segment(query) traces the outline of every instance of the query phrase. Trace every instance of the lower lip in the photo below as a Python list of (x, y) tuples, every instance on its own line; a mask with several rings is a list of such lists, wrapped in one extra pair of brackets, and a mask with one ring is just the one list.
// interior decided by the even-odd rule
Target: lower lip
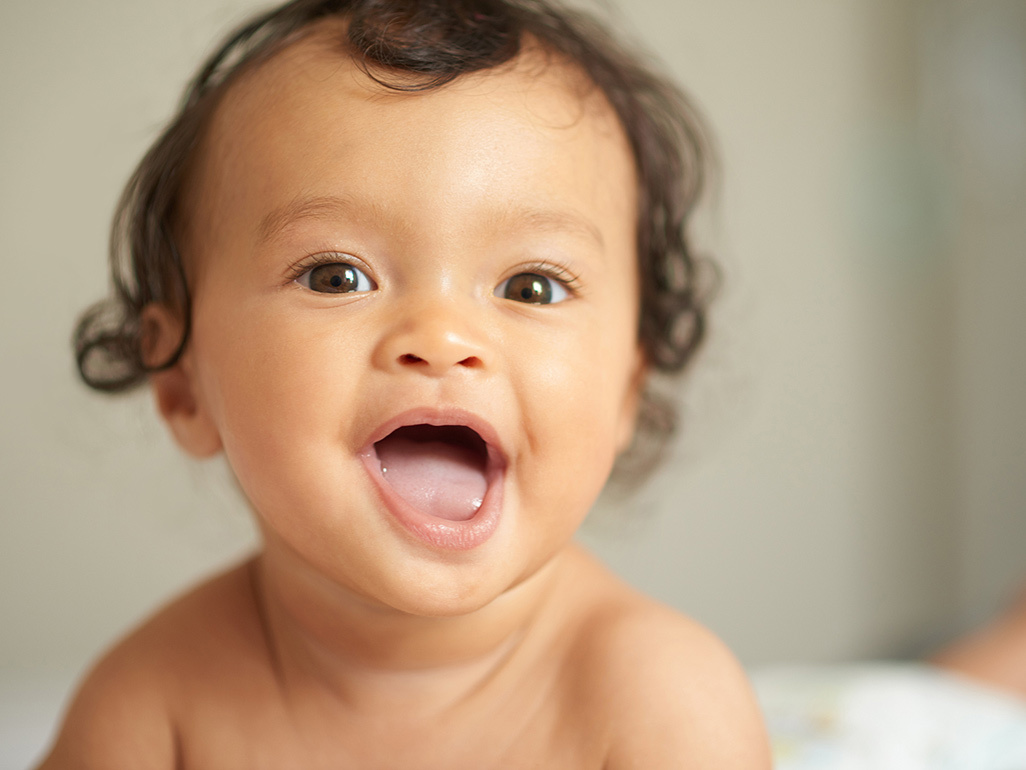
[(385, 506), (403, 530), (421, 542), (440, 550), (453, 551), (468, 551), (485, 543), (494, 533), (498, 525), (502, 506), (503, 471), (489, 471), (488, 488), (480, 506), (473, 516), (464, 521), (451, 521), (426, 514), (416, 509), (399, 496), (383, 478), (380, 461), (375, 451), (371, 449), (361, 453), (361, 459)]

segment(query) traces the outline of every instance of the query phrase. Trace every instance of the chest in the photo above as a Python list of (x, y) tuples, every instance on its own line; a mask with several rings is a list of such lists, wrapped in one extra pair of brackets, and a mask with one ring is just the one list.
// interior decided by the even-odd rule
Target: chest
[(308, 702), (299, 704), (275, 697), (239, 699), (224, 694), (197, 699), (182, 717), (179, 726), (180, 767), (184, 770), (347, 770), (517, 770), (521, 768), (601, 769), (607, 748), (603, 726), (590, 721), (586, 709), (573, 703), (557, 688), (544, 688), (534, 692), (526, 689), (511, 693), (504, 699), (483, 699), (426, 712), (397, 704), (390, 708), (339, 709)]

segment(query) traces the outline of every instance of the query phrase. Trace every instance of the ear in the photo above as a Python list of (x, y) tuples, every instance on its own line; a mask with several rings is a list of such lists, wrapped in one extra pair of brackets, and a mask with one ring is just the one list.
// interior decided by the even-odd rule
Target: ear
[[(219, 432), (206, 407), (198, 389), (189, 346), (172, 366), (153, 371), (149, 377), (157, 408), (178, 443), (184, 451), (198, 458), (210, 457), (222, 449)], [(144, 307), (141, 316), (141, 341), (143, 362), (149, 367), (159, 367), (171, 359), (179, 345), (184, 331), (184, 325), (179, 314), (162, 304), (153, 303)]]
[(642, 392), (646, 383), (649, 369), (647, 361), (643, 351), (638, 347), (635, 352), (634, 361), (632, 365), (621, 411), (616, 440), (616, 452), (619, 456), (630, 446), (634, 437)]

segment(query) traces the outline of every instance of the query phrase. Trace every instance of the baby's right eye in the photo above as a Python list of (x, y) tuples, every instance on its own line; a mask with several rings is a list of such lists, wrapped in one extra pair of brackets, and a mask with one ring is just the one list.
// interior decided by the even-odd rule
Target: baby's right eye
[(322, 293), (349, 293), (370, 291), (377, 288), (376, 284), (363, 271), (351, 264), (344, 262), (326, 262), (317, 265), (305, 271), (296, 278), (296, 283), (314, 291)]

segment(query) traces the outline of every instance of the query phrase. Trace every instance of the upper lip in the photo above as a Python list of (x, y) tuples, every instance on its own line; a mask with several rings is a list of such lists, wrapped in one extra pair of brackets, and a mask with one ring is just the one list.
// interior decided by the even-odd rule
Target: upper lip
[(385, 421), (374, 430), (362, 449), (360, 454), (371, 454), (374, 450), (374, 445), (398, 429), (406, 426), (421, 425), (444, 426), (464, 426), (476, 432), (486, 444), (488, 457), (488, 470), (493, 471), (505, 467), (507, 460), (507, 454), (497, 431), (487, 420), (476, 414), (460, 408), (419, 407), (405, 411)]

